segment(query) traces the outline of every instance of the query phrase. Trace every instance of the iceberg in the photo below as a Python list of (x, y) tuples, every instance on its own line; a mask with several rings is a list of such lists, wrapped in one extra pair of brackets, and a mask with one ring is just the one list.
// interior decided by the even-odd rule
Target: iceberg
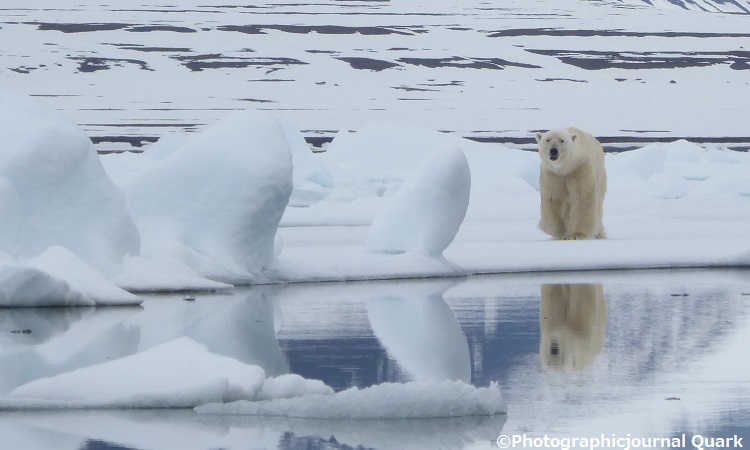
[(429, 255), (441, 256), (444, 250), (451, 244), (463, 221), (468, 208), (471, 188), (471, 176), (467, 159), (461, 149), (454, 144), (437, 151), (421, 164), (411, 176), (387, 202), (375, 218), (370, 228), (367, 241), (368, 248), (374, 251), (388, 253), (399, 253), (409, 251), (419, 251)]
[(277, 227), (292, 192), (292, 161), (283, 126), (267, 113), (249, 110), (230, 114), (204, 131), (171, 148), (152, 157), (146, 151), (142, 169), (123, 185), (143, 236), (143, 253), (155, 260), (176, 260), (190, 267), (202, 276), (216, 281), (240, 284), (262, 279), (262, 271), (274, 260), (274, 243)]
[(124, 256), (139, 254), (139, 234), (126, 203), (124, 194), (108, 177), (89, 138), (82, 130), (55, 111), (28, 97), (0, 89), (0, 215), (4, 218), (0, 224), (0, 250), (15, 258), (34, 258), (52, 246), (62, 246), (107, 276), (115, 275)]
[(91, 303), (85, 300), (83, 294), (75, 290), (66, 282), (37, 269), (11, 262), (0, 260), (0, 303), (0, 307), (66, 306), (91, 305)]

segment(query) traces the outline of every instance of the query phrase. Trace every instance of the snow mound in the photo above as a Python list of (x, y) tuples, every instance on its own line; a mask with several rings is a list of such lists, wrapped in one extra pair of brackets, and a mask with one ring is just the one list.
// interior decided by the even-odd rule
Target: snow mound
[(30, 267), (7, 261), (0, 261), (0, 307), (19, 307), (56, 306), (91, 305), (84, 298), (82, 294), (72, 289), (69, 284), (42, 271)]
[(260, 367), (244, 364), (231, 358), (210, 353), (204, 346), (188, 338), (183, 337), (136, 354), (112, 361), (83, 368), (48, 378), (39, 379), (18, 387), (0, 399), (0, 409), (64, 409), (113, 408), (188, 408), (209, 402), (221, 402), (255, 398), (260, 391), (265, 380), (265, 373)]
[(739, 204), (746, 201), (750, 188), (747, 175), (750, 159), (746, 153), (732, 151), (717, 147), (705, 147), (683, 140), (668, 143), (648, 145), (638, 149), (617, 154), (608, 154), (606, 159), (609, 187), (605, 205), (605, 215), (612, 217), (621, 212), (645, 212), (656, 215), (677, 214), (688, 217), (702, 214), (709, 217), (728, 212), (735, 214), (745, 208)]
[(57, 246), (53, 246), (43, 252), (37, 257), (21, 263), (6, 255), (0, 255), (0, 307), (57, 307), (106, 305), (111, 306), (136, 305), (143, 303), (140, 298), (113, 285), (97, 271), (67, 249)]
[(664, 161), (667, 154), (667, 150), (664, 145), (658, 144), (652, 144), (639, 149), (618, 154), (613, 157), (606, 158), (606, 167), (608, 175), (614, 173), (620, 176), (637, 177), (640, 179), (647, 179), (657, 173), (663, 172), (664, 168)]
[(404, 384), (386, 383), (363, 389), (353, 388), (330, 395), (306, 395), (298, 397), (255, 402), (249, 401), (240, 401), (227, 404), (212, 403), (195, 408), (199, 414), (210, 414), (221, 415), (226, 414), (276, 416), (303, 418), (336, 419), (383, 419), (430, 418), (495, 415), (507, 413), (507, 407), (497, 384), (493, 382), (488, 387), (478, 388), (459, 381), (417, 381)]
[(319, 380), (313, 380), (307, 379), (295, 374), (285, 374), (272, 378), (266, 379), (258, 396), (258, 400), (265, 400), (291, 398), (301, 396), (308, 394), (329, 395), (334, 393), (333, 389)]
[(67, 282), (73, 290), (82, 293), (82, 305), (133, 305), (143, 303), (138, 297), (114, 285), (106, 279), (96, 270), (67, 249), (59, 246), (53, 246), (43, 252), (38, 256), (28, 262), (29, 266), (45, 272)]
[(231, 114), (182, 144), (167, 145), (151, 159), (146, 153), (143, 163), (148, 167), (124, 186), (142, 232), (144, 253), (154, 259), (175, 259), (184, 263), (205, 277), (219, 281), (237, 282), (252, 281), (274, 258), (274, 239), (277, 227), (292, 190), (292, 162), (283, 127), (268, 114), (249, 110)]
[(0, 396), (0, 410), (47, 409), (183, 408), (191, 408), (208, 402), (232, 402), (240, 400), (265, 400), (282, 399), (310, 395), (332, 395), (334, 390), (318, 380), (309, 380), (293, 374), (288, 374), (266, 379), (266, 373), (260, 366), (244, 363), (232, 358), (212, 353), (206, 346), (187, 337), (181, 337), (140, 352), (111, 361), (80, 368), (46, 378), (37, 379), (17, 387), (4, 396)]
[[(343, 131), (338, 132), (324, 154), (318, 155), (328, 168), (327, 177), (315, 179), (322, 185), (336, 191), (346, 189), (357, 195), (366, 195), (389, 196), (427, 160), (434, 154), (450, 146), (458, 147), (465, 152), (487, 150), (481, 144), (462, 138), (457, 135), (406, 125), (382, 123), (371, 123), (355, 132)], [(347, 198), (340, 192), (334, 192), (334, 198)]]
[(407, 125), (383, 123), (371, 123), (354, 132), (342, 131), (337, 134), (325, 153), (325, 158), (330, 161), (371, 173), (408, 175), (418, 167), (437, 150), (448, 144), (456, 145), (465, 151), (482, 145), (462, 138), (456, 135)]
[(135, 255), (139, 252), (139, 233), (125, 205), (125, 198), (122, 193), (107, 176), (89, 138), (75, 125), (60, 116), (56, 111), (46, 108), (31, 98), (0, 90), (0, 217), (0, 250), (16, 258), (33, 258), (52, 246), (63, 246), (92, 266), (107, 275), (113, 275), (118, 269), (123, 257), (128, 254)]
[(437, 151), (419, 166), (415, 172), (386, 204), (373, 221), (367, 240), (367, 247), (374, 251), (389, 253), (400, 253), (413, 250), (439, 257), (455, 237), (468, 209), (471, 186), (471, 176), (467, 159), (459, 147), (454, 144)]
[(122, 269), (111, 281), (119, 287), (132, 292), (206, 291), (232, 289), (233, 285), (210, 280), (202, 277), (192, 269), (176, 261), (170, 264), (164, 261), (158, 263), (145, 257), (126, 257), (123, 263)]
[(505, 194), (511, 198), (538, 194), (539, 161), (537, 155), (532, 152), (514, 150), (494, 144), (480, 143), (463, 138), (459, 135), (399, 124), (375, 123), (367, 125), (355, 132), (339, 131), (325, 152), (313, 155), (300, 152), (295, 158), (295, 203), (285, 212), (282, 225), (342, 225), (369, 225), (385, 202), (412, 176), (420, 165), (446, 147), (453, 146), (460, 148), (468, 160), (472, 185), (483, 188), (472, 189), (467, 218), (484, 220), (515, 212), (519, 205), (526, 211), (534, 214), (539, 207), (529, 209), (529, 202), (498, 202), (497, 198)]
[(740, 169), (745, 170), (748, 159), (747, 155), (740, 152), (736, 152), (721, 148), (711, 147), (707, 148), (685, 140), (679, 140), (669, 143), (651, 144), (638, 149), (620, 153), (608, 155), (606, 160), (608, 173), (616, 177), (628, 177), (632, 178), (631, 182), (636, 182), (656, 176), (669, 175), (677, 175), (689, 181), (704, 181), (716, 176), (723, 176)]

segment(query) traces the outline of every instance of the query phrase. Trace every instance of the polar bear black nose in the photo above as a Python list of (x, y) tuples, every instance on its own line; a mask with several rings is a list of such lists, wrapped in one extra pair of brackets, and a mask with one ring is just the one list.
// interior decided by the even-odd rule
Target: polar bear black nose
[(557, 148), (553, 147), (549, 149), (549, 156), (552, 161), (554, 161), (558, 159), (559, 157), (559, 151)]

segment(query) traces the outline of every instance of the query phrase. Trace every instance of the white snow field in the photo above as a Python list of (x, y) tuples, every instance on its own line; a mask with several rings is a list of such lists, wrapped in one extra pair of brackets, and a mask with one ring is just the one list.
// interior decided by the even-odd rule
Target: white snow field
[(743, 13), (750, 13), (750, 3), (746, 0), (651, 0), (614, 0), (626, 5), (639, 6), (646, 4), (654, 6), (663, 9), (679, 9), (694, 10), (714, 12)]
[(93, 0), (82, 0), (70, 5), (54, 0), (4, 0), (0, 20), (0, 81), (4, 87), (43, 98), (82, 126), (102, 151), (138, 149), (164, 135), (202, 129), (234, 110), (252, 108), (275, 111), (294, 120), (307, 138), (324, 141), (340, 130), (358, 130), (372, 122), (398, 123), (532, 147), (534, 131), (574, 125), (603, 138), (612, 146), (687, 138), (748, 146), (750, 140), (744, 120), (750, 113), (747, 73), (750, 62), (750, 14), (729, 14), (747, 9), (748, 0), (626, 0), (511, 0), (495, 5), (482, 0), (314, 1), (284, 0), (246, 4), (221, 0), (158, 1), (124, 0), (107, 4)]

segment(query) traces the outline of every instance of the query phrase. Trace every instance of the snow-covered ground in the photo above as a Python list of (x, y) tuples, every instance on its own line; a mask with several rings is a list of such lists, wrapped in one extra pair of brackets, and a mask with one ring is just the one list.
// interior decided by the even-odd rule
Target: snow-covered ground
[(99, 150), (125, 149), (150, 142), (167, 133), (197, 130), (236, 109), (255, 108), (277, 112), (293, 119), (310, 139), (329, 138), (339, 130), (357, 130), (374, 121), (399, 123), (522, 145), (533, 145), (532, 131), (574, 125), (619, 145), (683, 137), (748, 145), (750, 137), (744, 122), (750, 113), (747, 73), (750, 62), (750, 14), (705, 13), (699, 9), (734, 11), (748, 1), (517, 0), (495, 5), (480, 0), (314, 1), (285, 0), (248, 4), (218, 0), (101, 2), (82, 0), (71, 6), (55, 0), (4, 0), (0, 17), (0, 81), (5, 88), (45, 98), (54, 108), (62, 110), (96, 139)]
[(732, 13), (750, 13), (750, 3), (746, 0), (613, 0), (621, 3), (625, 5), (642, 6), (645, 4), (665, 9), (680, 9)]

